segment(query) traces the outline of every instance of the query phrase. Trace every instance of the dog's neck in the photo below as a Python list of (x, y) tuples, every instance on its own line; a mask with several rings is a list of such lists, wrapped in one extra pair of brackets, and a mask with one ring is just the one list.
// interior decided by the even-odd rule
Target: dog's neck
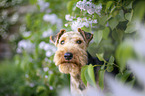
[[(71, 81), (71, 92), (73, 95), (74, 96), (80, 96), (80, 95), (84, 96), (85, 92), (86, 92), (87, 88), (81, 79), (81, 70), (80, 73), (76, 75), (71, 75), (71, 79), (70, 77)], [(88, 62), (87, 60), (86, 65), (90, 64), (94, 64), (95, 62), (94, 58), (87, 52), (88, 58)]]
[(74, 96), (83, 95), (84, 90), (85, 92), (86, 87), (82, 80), (81, 79), (81, 74), (81, 73), (74, 76), (71, 75), (71, 92), (73, 95)]

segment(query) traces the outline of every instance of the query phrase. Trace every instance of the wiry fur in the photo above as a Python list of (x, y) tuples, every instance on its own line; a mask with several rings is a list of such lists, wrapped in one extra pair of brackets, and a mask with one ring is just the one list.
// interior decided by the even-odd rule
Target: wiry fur
[[(80, 73), (81, 75), (81, 67), (87, 64), (88, 60), (87, 47), (89, 43), (93, 37), (93, 35), (84, 31), (79, 28), (78, 31), (79, 32), (66, 32), (65, 30), (61, 30), (57, 35), (49, 37), (56, 46), (57, 48), (57, 50), (55, 54), (54, 59), (55, 65), (59, 67), (59, 71), (62, 73), (69, 74), (71, 75), (71, 91), (75, 92), (77, 94), (82, 94), (86, 87), (82, 81), (81, 78)], [(64, 56), (65, 52), (66, 53), (69, 52), (73, 54), (73, 58), (70, 60), (66, 60)], [(78, 42), (76, 41), (81, 40), (81, 44), (76, 43)], [(62, 42), (64, 39), (64, 44), (61, 44), (61, 40)]]
[[(59, 41), (60, 43), (63, 40), (65, 40), (65, 44), (63, 45), (59, 44), (58, 46), (58, 50), (57, 50), (55, 55), (54, 57), (54, 61), (57, 66), (59, 66), (59, 68), (60, 72), (65, 73), (70, 73), (71, 75), (75, 75), (79, 73), (81, 69), (82, 66), (86, 65), (87, 59), (87, 53), (85, 49), (86, 49), (85, 42), (78, 32), (66, 32), (68, 33), (64, 33), (61, 37)], [(64, 56), (64, 54), (67, 52), (71, 52), (73, 55), (73, 57), (71, 61), (70, 62), (66, 62)], [(82, 44), (79, 45), (77, 44), (76, 43), (77, 40), (82, 40)]]

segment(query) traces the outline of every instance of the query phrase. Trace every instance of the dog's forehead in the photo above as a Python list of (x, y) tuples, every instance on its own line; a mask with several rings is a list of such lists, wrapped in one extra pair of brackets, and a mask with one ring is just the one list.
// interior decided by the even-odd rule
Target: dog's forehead
[(79, 32), (75, 32), (72, 31), (68, 32), (67, 32), (62, 35), (62, 37), (71, 38), (82, 38), (83, 40), (83, 38)]

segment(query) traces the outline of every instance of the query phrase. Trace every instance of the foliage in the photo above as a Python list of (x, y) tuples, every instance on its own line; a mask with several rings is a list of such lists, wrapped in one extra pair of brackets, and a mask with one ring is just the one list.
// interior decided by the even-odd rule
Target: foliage
[(8, 62), (4, 61), (6, 62), (1, 62), (0, 69), (0, 96), (2, 96), (9, 95), (7, 96), (14, 95), (19, 95), (21, 94), (21, 90), (24, 83), (23, 75), (23, 71), (21, 69), (14, 65), (14, 63)]
[[(88, 50), (92, 55), (98, 57), (100, 61), (104, 61), (104, 64), (100, 68), (98, 73), (99, 77), (99, 85), (103, 90), (104, 86), (104, 76), (105, 72), (112, 72), (115, 65), (120, 69), (120, 73), (116, 77), (125, 82), (130, 74), (130, 72), (126, 68), (126, 64), (128, 60), (132, 58), (136, 58), (136, 53), (134, 52), (133, 45), (126, 41), (129, 38), (137, 38), (136, 33), (136, 29), (134, 25), (136, 24), (136, 20), (140, 21), (144, 23), (145, 6), (143, 1), (134, 0), (130, 1), (120, 0), (114, 0), (110, 1), (106, 0), (85, 0), (81, 1), (77, 0), (30, 0), (30, 3), (38, 7), (37, 11), (27, 14), (25, 19), (27, 23), (21, 26), (20, 34), (23, 39), (18, 43), (17, 52), (18, 53), (15, 57), (15, 62), (18, 67), (22, 69), (25, 75), (25, 80), (21, 92), (22, 95), (26, 94), (27, 96), (36, 95), (43, 95), (56, 96), (56, 91), (60, 89), (64, 86), (69, 85), (69, 80), (68, 75), (61, 74), (58, 69), (53, 62), (53, 58), (56, 48), (52, 45), (50, 41), (49, 36), (58, 33), (60, 29), (64, 28), (68, 31), (72, 30), (76, 31), (79, 26), (85, 31), (90, 32), (94, 34), (94, 39), (90, 44)], [(94, 68), (100, 65), (90, 65), (83, 66), (81, 73), (81, 78), (86, 86), (88, 81), (91, 85), (95, 85)], [(117, 60), (117, 64), (113, 63)], [(109, 58), (109, 61), (105, 60)], [(134, 78), (131, 79), (134, 80)]]

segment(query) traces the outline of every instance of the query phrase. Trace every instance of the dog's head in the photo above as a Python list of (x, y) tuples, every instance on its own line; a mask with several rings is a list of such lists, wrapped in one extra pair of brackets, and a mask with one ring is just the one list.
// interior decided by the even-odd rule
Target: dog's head
[(71, 75), (75, 75), (79, 73), (81, 69), (81, 67), (87, 64), (87, 54), (86, 50), (90, 41), (92, 40), (93, 36), (93, 34), (83, 31), (82, 29), (78, 28), (78, 32), (66, 32), (66, 30), (60, 30), (60, 31), (57, 35), (53, 36), (50, 37), (51, 41), (54, 43), (57, 48), (57, 50), (54, 57), (54, 61), (57, 66), (59, 66), (59, 68), (60, 72), (65, 73), (70, 73)]

